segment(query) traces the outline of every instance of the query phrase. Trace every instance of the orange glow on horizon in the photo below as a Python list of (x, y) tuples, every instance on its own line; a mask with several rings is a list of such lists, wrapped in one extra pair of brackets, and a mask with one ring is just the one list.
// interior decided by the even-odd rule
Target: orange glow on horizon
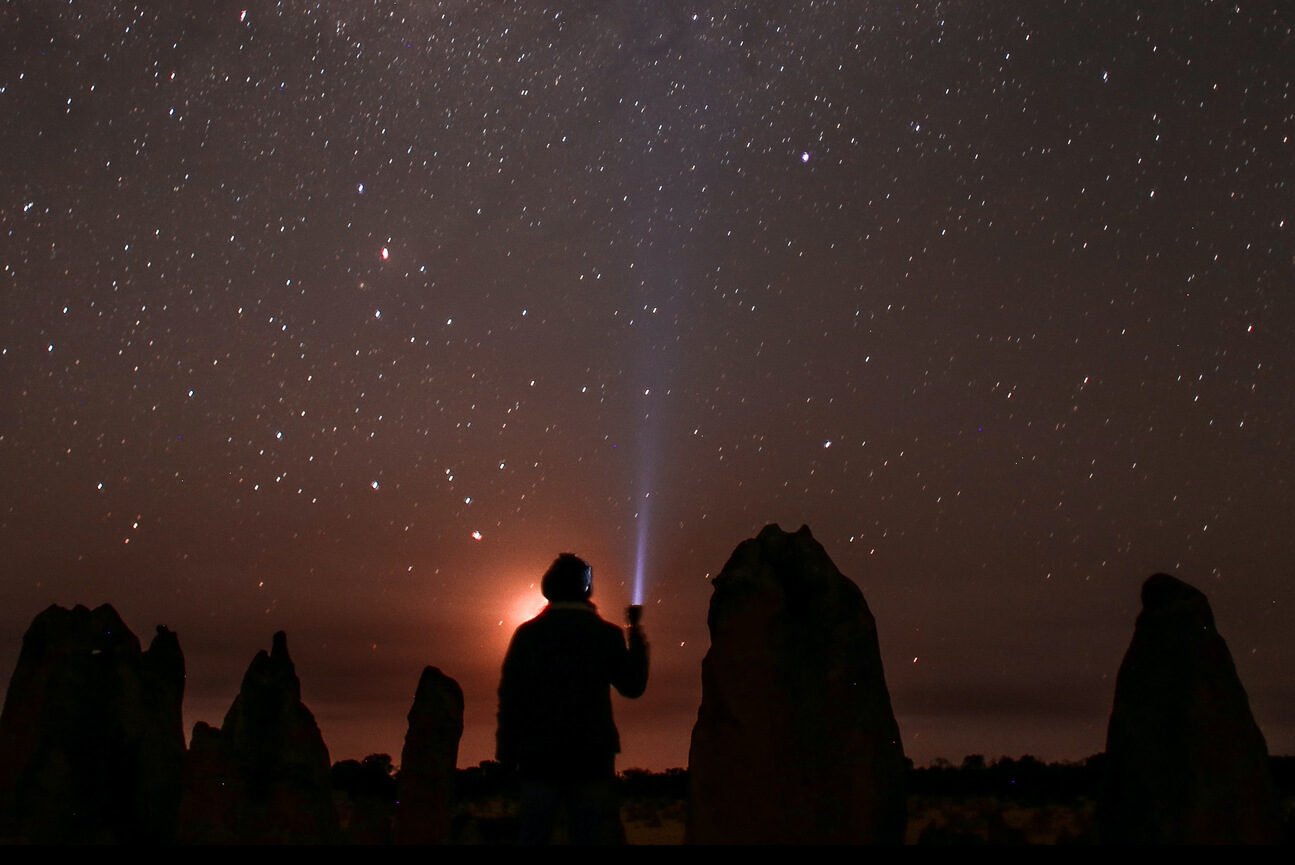
[(505, 616), (500, 621), (500, 625), (508, 628), (508, 636), (511, 637), (511, 631), (521, 624), (537, 616), (547, 604), (547, 600), (540, 594), (538, 584), (531, 583), (524, 591), (518, 593), (508, 606)]

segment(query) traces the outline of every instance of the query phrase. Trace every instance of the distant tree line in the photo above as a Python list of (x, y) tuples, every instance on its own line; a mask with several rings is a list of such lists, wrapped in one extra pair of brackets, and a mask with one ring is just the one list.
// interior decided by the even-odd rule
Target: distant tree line
[[(981, 754), (966, 755), (959, 766), (939, 757), (926, 767), (910, 766), (906, 774), (908, 795), (956, 798), (992, 797), (1028, 805), (1055, 804), (1071, 805), (1098, 796), (1106, 755), (1097, 754), (1082, 760), (1046, 763), (1028, 754), (1017, 758), (1004, 756), (991, 762)], [(332, 768), (333, 789), (354, 798), (362, 796), (395, 802), (397, 769), (388, 754), (372, 754), (360, 761), (348, 760), (335, 763)], [(689, 770), (680, 767), (658, 772), (629, 767), (618, 774), (624, 799), (687, 800), (689, 792)], [(455, 770), (455, 800), (464, 803), (499, 797), (515, 797), (517, 778), (496, 761), (484, 761), (475, 766)], [(1269, 760), (1281, 799), (1295, 798), (1295, 756), (1272, 756)]]

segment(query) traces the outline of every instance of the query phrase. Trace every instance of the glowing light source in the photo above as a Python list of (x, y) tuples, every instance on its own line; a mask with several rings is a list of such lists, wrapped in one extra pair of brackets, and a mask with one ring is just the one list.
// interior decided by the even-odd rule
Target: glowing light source
[(521, 594), (508, 606), (507, 615), (498, 624), (514, 627), (537, 616), (547, 606), (547, 600), (532, 586), (529, 590)]

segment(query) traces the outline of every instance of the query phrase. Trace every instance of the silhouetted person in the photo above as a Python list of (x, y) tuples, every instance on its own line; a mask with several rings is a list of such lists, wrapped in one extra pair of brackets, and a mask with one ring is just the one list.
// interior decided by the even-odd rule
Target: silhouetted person
[(593, 588), (591, 566), (573, 554), (560, 554), (542, 578), (541, 591), (549, 603), (537, 617), (517, 627), (504, 662), (499, 692), (497, 760), (520, 773), (522, 800), (522, 843), (548, 844), (558, 812), (565, 807), (572, 844), (608, 844), (625, 842), (615, 787), (615, 756), (621, 748), (611, 709), (610, 687), (614, 687), (623, 695), (632, 699), (644, 693), (648, 675), (648, 648), (638, 623), (640, 608), (631, 606), (628, 646), (621, 628), (602, 619), (589, 599)]

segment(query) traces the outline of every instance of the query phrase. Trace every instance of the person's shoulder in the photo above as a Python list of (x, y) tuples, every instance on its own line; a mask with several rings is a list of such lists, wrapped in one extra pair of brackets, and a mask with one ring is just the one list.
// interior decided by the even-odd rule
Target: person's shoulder
[(596, 605), (588, 601), (581, 602), (567, 602), (559, 604), (551, 604), (544, 613), (556, 624), (560, 622), (562, 627), (578, 627), (585, 630), (595, 630), (601, 632), (620, 632), (620, 627), (603, 618)]
[(620, 630), (617, 626), (603, 617), (598, 607), (591, 602), (587, 602), (584, 609), (589, 615), (585, 621), (592, 627), (603, 629), (611, 629)]
[(597, 628), (602, 637), (610, 643), (614, 642), (623, 647), (625, 644), (625, 638), (623, 629), (616, 624), (598, 616), (597, 619)]
[(518, 625), (513, 633), (512, 641), (514, 644), (532, 639), (544, 630), (546, 618), (546, 611), (542, 611), (539, 615)]

